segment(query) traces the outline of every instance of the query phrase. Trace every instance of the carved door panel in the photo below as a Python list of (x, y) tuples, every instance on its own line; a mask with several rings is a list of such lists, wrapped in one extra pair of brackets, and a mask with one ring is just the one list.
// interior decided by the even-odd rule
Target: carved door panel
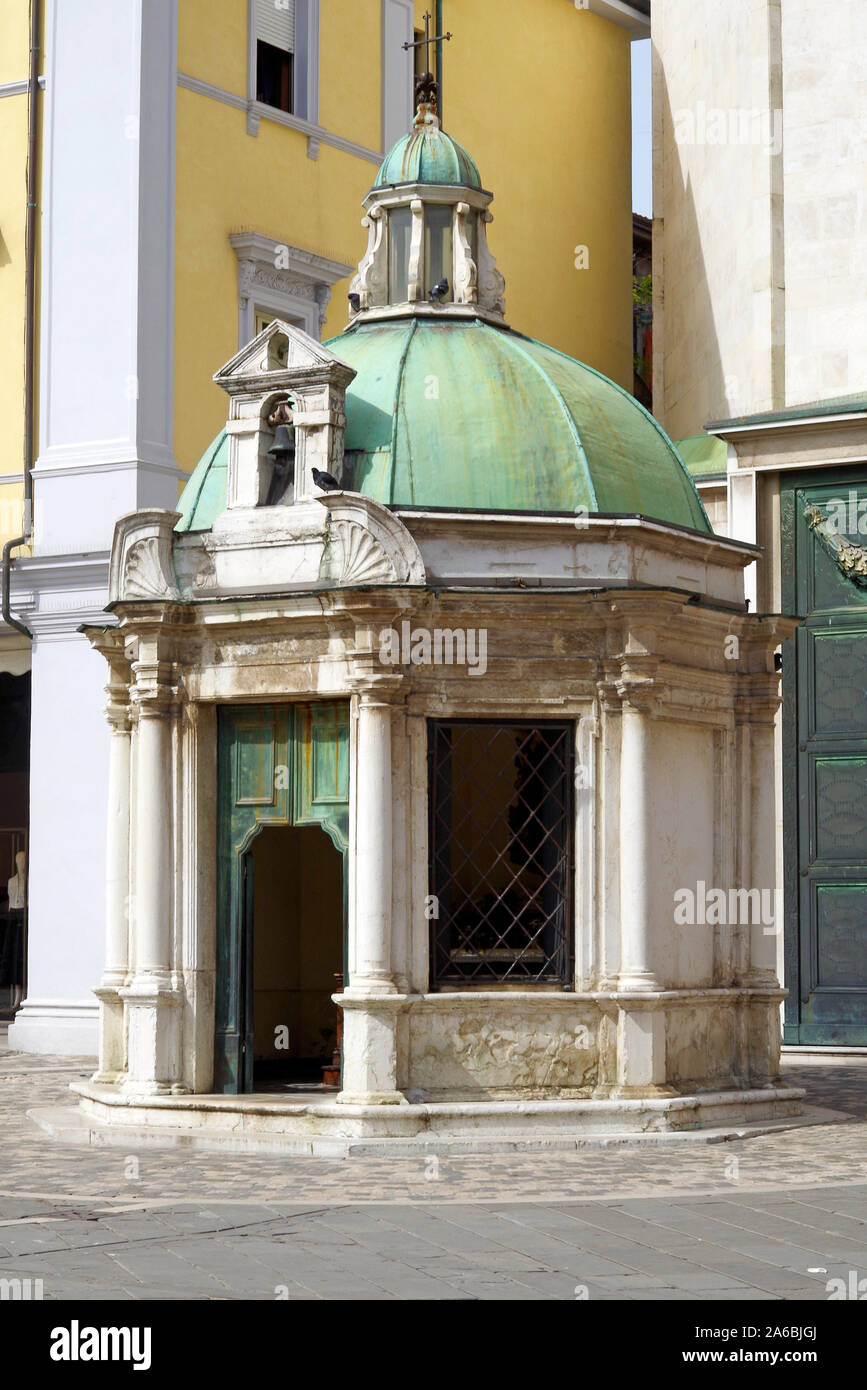
[(867, 481), (842, 473), (818, 482), (815, 475), (783, 493), (783, 540), (784, 608), (806, 619), (784, 655), (784, 828), (786, 868), (786, 982), (791, 992), (786, 1007), (785, 1041), (793, 1043), (867, 1045), (867, 549)]
[(343, 702), (318, 703), (221, 708), (218, 715), (218, 878), (214, 1090), (231, 1094), (252, 1088), (252, 963), (253, 840), (263, 826), (320, 824), (344, 856), (344, 940), (345, 944), (349, 785), (349, 706)]

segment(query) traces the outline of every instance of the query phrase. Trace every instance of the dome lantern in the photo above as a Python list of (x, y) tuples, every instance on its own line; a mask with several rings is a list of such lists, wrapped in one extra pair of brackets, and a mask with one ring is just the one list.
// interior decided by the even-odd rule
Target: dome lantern
[(478, 167), (466, 150), (442, 130), (438, 114), (438, 87), (432, 75), (426, 72), (416, 83), (417, 108), (411, 130), (396, 143), (383, 162), (374, 185), (364, 200), (363, 226), (368, 230), (369, 244), (350, 287), (350, 323), (411, 315), (435, 317), (482, 318), (501, 325), (505, 322), (505, 282), (487, 245), (487, 224), (493, 220), (489, 208), (493, 195), (483, 189)]

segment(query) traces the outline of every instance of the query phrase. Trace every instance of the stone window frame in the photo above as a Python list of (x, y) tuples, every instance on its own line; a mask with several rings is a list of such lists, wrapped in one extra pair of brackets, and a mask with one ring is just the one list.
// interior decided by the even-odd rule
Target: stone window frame
[[(319, 118), (320, 22), (321, 0), (295, 0), (295, 51), (293, 56), (295, 97), (294, 108), (291, 114), (257, 101), (257, 41), (256, 0), (248, 0), (247, 24), (248, 42), (247, 83), (247, 128), (250, 135), (257, 135), (261, 118), (268, 119), (294, 127), (299, 119), (318, 126)], [(316, 157), (319, 147), (315, 148), (310, 157)]]
[(333, 260), (257, 232), (238, 232), (230, 235), (229, 239), (238, 261), (239, 350), (254, 337), (256, 312), (265, 312), (299, 326), (314, 339), (320, 341), (334, 284), (354, 273), (355, 266)]

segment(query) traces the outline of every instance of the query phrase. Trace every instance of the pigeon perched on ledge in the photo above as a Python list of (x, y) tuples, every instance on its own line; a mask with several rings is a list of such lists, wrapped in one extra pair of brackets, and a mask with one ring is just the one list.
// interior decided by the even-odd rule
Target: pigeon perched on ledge
[(359, 293), (355, 292), (349, 292), (348, 297), (352, 311), (356, 313), (360, 312), (361, 302), (361, 297)]
[(342, 490), (342, 485), (334, 476), (327, 472), (318, 469), (314, 467), (312, 471), (313, 480), (317, 487), (324, 491)]
[(447, 279), (443, 278), (431, 290), (429, 294), (429, 301), (432, 303), (440, 302), (449, 293), (449, 283)]

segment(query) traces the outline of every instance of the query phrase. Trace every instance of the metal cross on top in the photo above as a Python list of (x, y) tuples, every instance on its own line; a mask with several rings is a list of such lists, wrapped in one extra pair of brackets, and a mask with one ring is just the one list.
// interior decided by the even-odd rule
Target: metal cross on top
[[(430, 46), (437, 45), (437, 84), (441, 90), (442, 83), (441, 60), (441, 45), (443, 41), (449, 41), (453, 36), (451, 32), (442, 33), (432, 37), (430, 33), (431, 13), (427, 10), (424, 15), (425, 37), (417, 41), (404, 43), (402, 47), (406, 51), (425, 48), (425, 72), (418, 77), (416, 85), (417, 99), (425, 99), (429, 97), (434, 80), (430, 62)], [(434, 87), (433, 98), (437, 103), (437, 93)], [(441, 17), (441, 6), (438, 5), (438, 16)], [(438, 103), (441, 114), (441, 94)]]

